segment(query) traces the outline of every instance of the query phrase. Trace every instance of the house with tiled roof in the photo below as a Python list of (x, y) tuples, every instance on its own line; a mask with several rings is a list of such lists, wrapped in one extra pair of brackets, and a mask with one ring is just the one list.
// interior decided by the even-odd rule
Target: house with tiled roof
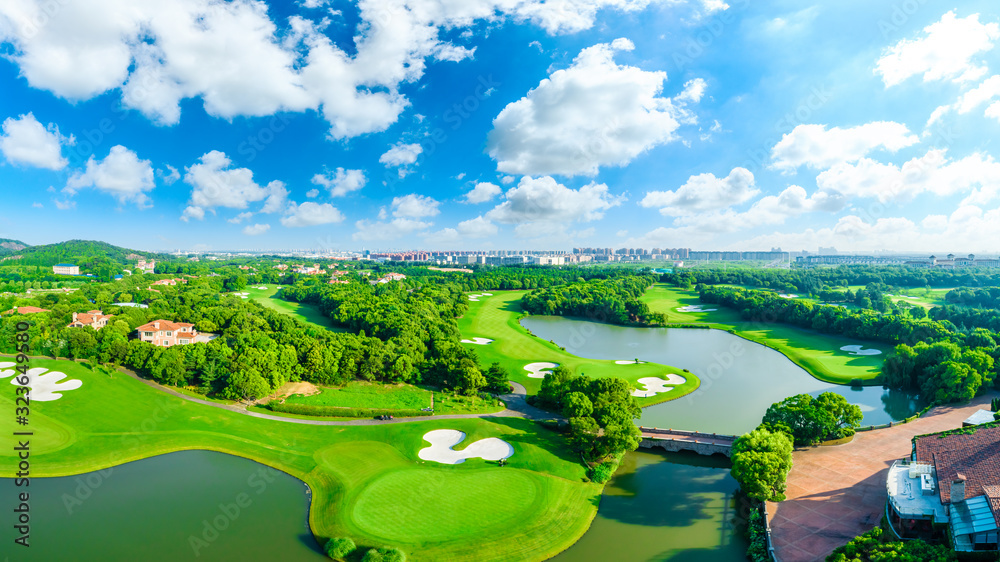
[(15, 307), (2, 313), (3, 315), (20, 314), (33, 314), (37, 313), (50, 312), (50, 310), (36, 307), (32, 306), (22, 306), (20, 307)]
[(71, 328), (80, 327), (90, 327), (95, 330), (103, 328), (113, 316), (111, 315), (104, 315), (101, 310), (92, 310), (86, 313), (78, 313), (74, 312), (72, 315), (72, 321), (67, 327)]
[(948, 524), (956, 551), (997, 551), (1000, 547), (1000, 426), (994, 424), (914, 437), (911, 458), (893, 463), (887, 478), (889, 521), (897, 535), (906, 538), (918, 536), (933, 529), (935, 524)]
[(175, 345), (185, 345), (193, 343), (206, 343), (218, 336), (214, 334), (200, 333), (195, 329), (193, 324), (160, 320), (155, 320), (137, 328), (138, 337), (142, 341), (148, 342), (160, 347), (169, 347)]

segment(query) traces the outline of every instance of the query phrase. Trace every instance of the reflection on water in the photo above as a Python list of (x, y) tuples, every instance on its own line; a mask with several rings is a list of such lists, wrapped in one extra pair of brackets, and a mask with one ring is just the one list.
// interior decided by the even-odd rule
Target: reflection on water
[[(242, 458), (208, 451), (187, 451), (164, 455), (82, 475), (62, 478), (34, 478), (30, 480), (31, 520), (30, 548), (13, 546), (13, 529), (5, 523), (0, 531), (1, 552), (12, 556), (10, 560), (47, 562), (59, 560), (106, 562), (140, 560), (149, 562), (267, 560), (320, 562), (324, 559), (307, 524), (308, 500), (304, 483), (284, 473)], [(15, 490), (11, 479), (0, 479), (3, 489)]]
[(768, 406), (792, 395), (803, 393), (815, 396), (828, 390), (842, 394), (851, 402), (861, 406), (864, 414), (863, 424), (880, 424), (908, 417), (924, 406), (913, 395), (898, 391), (885, 391), (880, 387), (852, 387), (827, 383), (816, 379), (779, 352), (720, 330), (665, 328), (631, 328), (556, 317), (528, 317), (521, 323), (541, 339), (554, 341), (574, 355), (596, 359), (619, 360), (636, 358), (687, 369), (700, 378), (701, 388), (679, 399), (644, 409), (640, 423), (647, 426), (736, 434), (752, 430), (757, 425)]
[(745, 560), (746, 542), (743, 535), (746, 510), (732, 498), (739, 484), (729, 475), (729, 460), (720, 455), (706, 457), (691, 453), (664, 453), (641, 449), (625, 456), (621, 467), (605, 490), (597, 516), (587, 534), (577, 544), (552, 560), (560, 562), (635, 561), (691, 561), (724, 562)]

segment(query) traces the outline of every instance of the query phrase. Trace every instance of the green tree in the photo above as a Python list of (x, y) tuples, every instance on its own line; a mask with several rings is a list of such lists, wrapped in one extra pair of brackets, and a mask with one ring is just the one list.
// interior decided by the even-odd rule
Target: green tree
[(383, 547), (373, 548), (366, 552), (365, 556), (362, 558), (362, 562), (405, 562), (406, 558), (405, 554), (397, 548)]
[(343, 559), (355, 551), (357, 547), (352, 539), (341, 537), (336, 537), (328, 540), (325, 547), (326, 552), (329, 557), (333, 559)]
[(593, 413), (594, 409), (593, 404), (589, 398), (583, 392), (570, 392), (564, 397), (563, 415), (568, 418), (590, 417)]
[(826, 558), (826, 562), (954, 562), (958, 560), (956, 553), (945, 545), (932, 545), (920, 539), (901, 541), (884, 540), (882, 528), (876, 527), (870, 531), (853, 539), (845, 545), (837, 548)]
[(504, 394), (511, 391), (511, 386), (509, 382), (509, 373), (497, 362), (493, 362), (484, 374), (487, 382), (486, 389), (499, 394)]
[(739, 483), (741, 488), (749, 498), (760, 501), (783, 501), (786, 487), (786, 476), (792, 465), (792, 443), (788, 436), (781, 432), (773, 432), (761, 427), (738, 438), (733, 444), (731, 456), (732, 465), (731, 474)]

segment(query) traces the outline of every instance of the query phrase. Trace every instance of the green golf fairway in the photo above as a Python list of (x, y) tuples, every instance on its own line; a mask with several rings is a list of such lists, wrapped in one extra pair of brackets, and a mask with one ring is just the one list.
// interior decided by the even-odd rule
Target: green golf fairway
[[(654, 311), (666, 314), (669, 323), (695, 324), (730, 331), (737, 335), (777, 350), (818, 379), (837, 384), (846, 384), (855, 379), (870, 380), (879, 375), (885, 358), (894, 347), (884, 343), (852, 339), (799, 328), (788, 324), (751, 322), (742, 319), (739, 313), (720, 305), (701, 303), (698, 293), (692, 290), (685, 290), (657, 283), (641, 299)], [(859, 356), (851, 355), (839, 348), (849, 345), (858, 345), (882, 351), (882, 355)], [(710, 312), (678, 312), (678, 308), (699, 304), (706, 309), (718, 309)]]
[[(559, 434), (518, 418), (440, 420), (354, 426), (306, 425), (255, 418), (220, 408), (194, 403), (162, 392), (121, 372), (111, 378), (74, 362), (32, 359), (31, 365), (61, 372), (84, 383), (55, 401), (32, 403), (29, 429), (37, 433), (31, 444), (31, 474), (34, 478), (76, 475), (174, 451), (197, 449), (213, 450), (248, 458), (287, 472), (307, 483), (312, 491), (309, 524), (320, 545), (331, 537), (348, 536), (363, 547), (390, 545), (403, 549), (413, 561), (464, 560), (482, 561), (543, 560), (569, 547), (586, 531), (595, 513), (602, 486), (584, 482), (585, 470)], [(420, 460), (417, 451), (430, 445), (422, 437), (434, 429), (454, 429), (467, 433), (467, 443), (492, 436), (510, 442), (515, 452), (505, 467), (475, 457), (455, 466)], [(0, 449), (0, 477), (13, 477), (16, 470), (13, 448)], [(0, 378), (0, 408), (13, 412), (15, 386)], [(3, 416), (2, 428), (12, 432), (12, 416)]]
[[(695, 375), (670, 366), (652, 363), (634, 363), (622, 365), (610, 360), (598, 360), (581, 358), (568, 353), (553, 343), (544, 341), (530, 334), (518, 321), (523, 313), (520, 307), (520, 299), (527, 291), (499, 291), (488, 297), (480, 297), (480, 302), (470, 302), (470, 308), (458, 322), (462, 338), (484, 337), (495, 341), (486, 345), (463, 344), (477, 352), (484, 368), (496, 361), (508, 370), (511, 380), (524, 385), (529, 393), (537, 393), (542, 379), (529, 377), (524, 365), (539, 362), (548, 362), (567, 367), (576, 373), (594, 377), (616, 377), (625, 379), (634, 385), (639, 378), (677, 374), (685, 378), (686, 382), (675, 387), (673, 391), (646, 398), (636, 398), (640, 406), (646, 406), (680, 398), (696, 390), (701, 383)], [(623, 356), (620, 360), (633, 360), (633, 357)]]

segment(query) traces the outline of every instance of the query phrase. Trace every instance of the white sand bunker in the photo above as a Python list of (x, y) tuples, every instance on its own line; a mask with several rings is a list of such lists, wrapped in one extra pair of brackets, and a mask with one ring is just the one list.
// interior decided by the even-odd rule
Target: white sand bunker
[(680, 312), (709, 312), (716, 311), (719, 309), (704, 309), (703, 306), (705, 305), (689, 305), (682, 307), (676, 309)]
[(478, 298), (493, 296), (492, 293), (481, 293), (479, 294), (472, 294), (468, 295), (469, 300), (473, 302), (479, 302)]
[[(82, 386), (82, 381), (74, 379), (59, 382), (68, 376), (60, 372), (50, 372), (45, 368), (32, 368), (25, 373), (29, 376), (30, 400), (43, 402), (57, 400), (62, 397), (62, 392), (78, 389)], [(0, 375), (0, 379), (14, 376), (19, 373), (13, 368), (17, 363), (5, 362), (0, 364)], [(18, 386), (17, 377), (11, 379), (11, 384)]]
[(863, 349), (863, 346), (859, 345), (850, 345), (839, 348), (843, 351), (847, 351), (852, 355), (867, 356), (878, 355), (882, 354), (882, 351), (877, 349)]
[(265, 286), (261, 286), (256, 288), (259, 290), (267, 290), (267, 287)]
[(635, 397), (650, 397), (673, 390), (674, 386), (682, 384), (686, 382), (685, 378), (675, 374), (667, 374), (665, 380), (658, 377), (648, 377), (637, 380), (637, 384), (645, 388), (638, 390), (632, 390), (631, 395)]
[(511, 457), (514, 453), (513, 447), (505, 441), (497, 438), (488, 438), (479, 440), (471, 444), (463, 450), (457, 452), (452, 448), (465, 440), (466, 434), (458, 430), (446, 429), (441, 429), (428, 432), (422, 438), (432, 446), (419, 450), (418, 454), (419, 458), (444, 464), (459, 464), (470, 458), (481, 458), (488, 461), (497, 461)]
[(619, 365), (636, 364), (643, 364), (647, 363), (645, 361), (625, 360), (618, 360), (614, 362)]
[(531, 378), (543, 378), (552, 372), (551, 370), (559, 366), (557, 363), (545, 362), (535, 362), (525, 366), (524, 369), (529, 372), (528, 377)]
[(800, 296), (796, 294), (780, 294), (778, 295), (780, 298), (791, 299), (797, 298)]
[(478, 345), (486, 345), (493, 342), (495, 340), (480, 337), (476, 337), (471, 339), (465, 339), (461, 340), (462, 343), (466, 343)]

